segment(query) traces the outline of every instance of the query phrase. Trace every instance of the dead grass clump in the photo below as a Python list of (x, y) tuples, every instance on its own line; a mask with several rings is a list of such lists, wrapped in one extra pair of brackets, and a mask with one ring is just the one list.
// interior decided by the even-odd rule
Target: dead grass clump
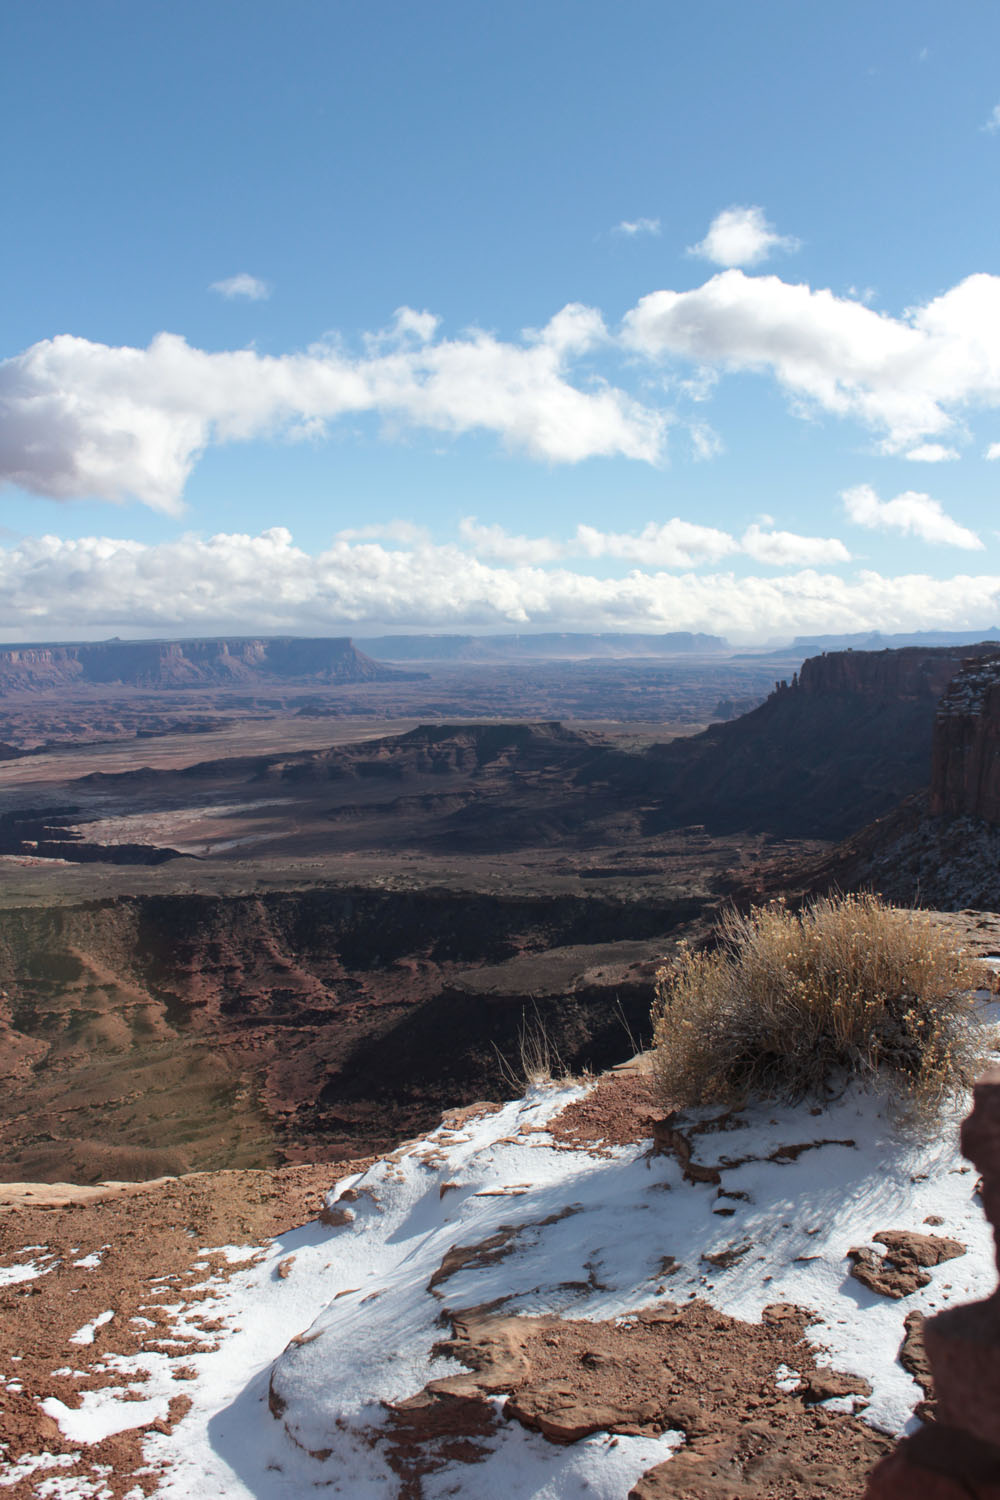
[(886, 905), (874, 894), (820, 899), (797, 914), (777, 902), (742, 915), (732, 910), (721, 919), (719, 948), (699, 954), (683, 948), (674, 965), (658, 972), (654, 1010), (654, 1071), (660, 1090), (672, 1104), (737, 1103), (752, 1095), (794, 1100), (826, 1094), (843, 1076), (885, 1077), (922, 1112), (934, 1112), (950, 1096), (968, 1085), (982, 1059), (976, 1028), (970, 1025), (974, 990), (989, 986), (992, 976), (986, 965), (966, 955), (943, 928), (925, 914)]

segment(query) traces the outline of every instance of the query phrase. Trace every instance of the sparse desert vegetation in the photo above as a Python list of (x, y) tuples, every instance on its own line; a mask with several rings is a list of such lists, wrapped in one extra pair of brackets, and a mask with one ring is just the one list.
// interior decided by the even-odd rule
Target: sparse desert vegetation
[(796, 913), (779, 901), (722, 917), (717, 948), (699, 953), (682, 946), (676, 962), (658, 973), (654, 1009), (654, 1066), (660, 1092), (671, 1104), (737, 1103), (753, 1095), (790, 1100), (825, 1095), (846, 1077), (883, 1078), (923, 1113), (932, 1113), (948, 1098), (968, 1085), (981, 1059), (981, 1040), (972, 1024), (973, 991), (990, 984), (991, 972), (981, 961), (971, 958), (931, 916), (886, 904), (875, 894), (853, 894), (819, 899)]

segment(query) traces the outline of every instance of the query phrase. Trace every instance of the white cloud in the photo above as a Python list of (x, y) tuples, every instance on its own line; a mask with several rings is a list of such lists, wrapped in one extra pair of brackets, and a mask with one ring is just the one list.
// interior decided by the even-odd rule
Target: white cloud
[(758, 524), (751, 524), (743, 534), (740, 545), (742, 551), (759, 562), (780, 566), (811, 567), (850, 561), (851, 555), (843, 543), (836, 538), (808, 537), (781, 530), (763, 530)]
[(631, 221), (625, 220), (620, 222), (612, 232), (630, 237), (634, 237), (641, 234), (648, 234), (654, 236), (659, 236), (661, 232), (661, 226), (659, 218), (646, 218), (642, 217)]
[(907, 491), (891, 500), (882, 502), (870, 485), (861, 485), (843, 492), (842, 498), (848, 518), (861, 526), (915, 536), (933, 544), (954, 546), (968, 550), (983, 550), (985, 544), (975, 533), (961, 526), (944, 512), (941, 503), (924, 493)]
[(595, 456), (619, 456), (654, 463), (663, 457), (667, 417), (605, 383), (579, 390), (567, 376), (568, 356), (599, 339), (603, 324), (594, 311), (571, 304), (523, 343), (509, 343), (475, 330), (458, 339), (428, 342), (435, 328), (429, 314), (397, 312), (389, 344), (354, 358), (336, 346), (318, 345), (303, 354), (268, 357), (249, 349), (214, 354), (192, 347), (177, 335), (159, 334), (146, 349), (110, 347), (66, 334), (44, 341), (0, 365), (0, 479), (60, 500), (85, 495), (116, 501), (133, 495), (156, 509), (177, 513), (188, 474), (206, 445), (266, 436), (316, 437), (327, 423), (351, 413), (374, 412), (386, 420), (453, 434), (485, 429), (537, 459), (571, 463)]
[(268, 283), (245, 272), (241, 272), (229, 278), (212, 283), (209, 289), (219, 294), (228, 300), (243, 299), (254, 301), (266, 300), (270, 297), (272, 289)]
[(936, 463), (957, 460), (960, 456), (959, 451), (953, 447), (949, 447), (938, 443), (923, 443), (909, 450), (902, 456), (911, 461), (930, 463)]
[(992, 134), (1000, 131), (1000, 103), (994, 106), (989, 116), (981, 128), (984, 131)]
[(338, 531), (335, 536), (335, 540), (349, 542), (368, 540), (388, 541), (408, 546), (424, 545), (430, 541), (430, 535), (427, 528), (404, 519), (398, 519), (385, 523), (376, 523), (354, 528), (345, 528)]
[(989, 461), (994, 461), (1000, 458), (1000, 442), (994, 442), (989, 445), (985, 452), (984, 458)]
[[(452, 435), (484, 430), (536, 460), (569, 464), (597, 456), (659, 463), (665, 455), (668, 430), (682, 419), (647, 393), (671, 391), (704, 407), (721, 373), (749, 371), (775, 377), (801, 415), (822, 411), (859, 421), (877, 434), (882, 451), (940, 463), (958, 452), (944, 437), (968, 438), (962, 422), (968, 408), (1000, 406), (1000, 276), (977, 274), (897, 319), (832, 292), (732, 268), (687, 291), (660, 290), (643, 297), (613, 334), (596, 308), (568, 303), (543, 326), (508, 341), (476, 328), (445, 339), (433, 313), (401, 307), (387, 329), (367, 336), (355, 353), (333, 338), (303, 352), (269, 357), (250, 349), (208, 353), (164, 332), (146, 348), (116, 348), (64, 334), (0, 363), (0, 480), (58, 499), (90, 496), (117, 502), (133, 496), (160, 510), (177, 513), (189, 471), (207, 445), (256, 439), (321, 440), (339, 419), (367, 413), (381, 418), (389, 435), (406, 426)], [(636, 384), (636, 354), (661, 367), (639, 398), (593, 371), (594, 355), (618, 360)], [(688, 426), (694, 457), (711, 458), (722, 445), (709, 425), (701, 419)], [(677, 372), (660, 373), (667, 360), (689, 362)]]
[(363, 335), (364, 346), (372, 354), (379, 354), (387, 349), (404, 348), (413, 344), (427, 344), (434, 338), (441, 321), (439, 317), (426, 310), (419, 311), (406, 306), (395, 309), (392, 320), (385, 328)]
[(954, 410), (973, 405), (1000, 405), (1000, 277), (978, 273), (897, 320), (828, 290), (787, 283), (773, 275), (750, 277), (735, 269), (720, 273), (701, 286), (686, 292), (663, 290), (646, 295), (624, 319), (623, 344), (654, 360), (673, 355), (732, 371), (770, 371), (798, 403), (842, 416), (852, 416), (885, 435), (883, 446), (889, 452), (906, 451), (925, 438), (939, 436), (954, 426)]
[(537, 565), (552, 561), (565, 554), (566, 545), (547, 537), (533, 538), (507, 533), (500, 525), (481, 525), (475, 517), (465, 517), (460, 520), (459, 531), (461, 538), (478, 556), (505, 563)]
[(650, 522), (638, 533), (606, 532), (581, 523), (567, 549), (576, 554), (596, 558), (608, 557), (636, 563), (644, 567), (681, 568), (697, 566), (706, 562), (714, 562), (738, 550), (738, 545), (732, 536), (718, 529), (685, 521), (675, 517), (665, 523)]
[(548, 348), (562, 357), (572, 354), (583, 354), (608, 341), (609, 336), (602, 317), (597, 310), (580, 303), (570, 303), (563, 307), (541, 330), (529, 329), (523, 330), (526, 341)]
[(773, 250), (792, 252), (800, 248), (800, 242), (793, 237), (780, 235), (766, 219), (763, 209), (757, 206), (734, 206), (720, 212), (713, 220), (703, 240), (689, 249), (687, 253), (702, 257), (724, 267), (755, 265), (768, 258)]
[(359, 632), (362, 627), (391, 626), (416, 629), (519, 628), (605, 630), (701, 630), (744, 641), (791, 635), (865, 629), (981, 628), (1000, 612), (1000, 575), (960, 576), (941, 580), (918, 574), (889, 578), (870, 571), (848, 576), (807, 569), (777, 576), (737, 577), (727, 571), (702, 574), (632, 570), (624, 577), (596, 577), (562, 568), (490, 567), (465, 549), (451, 545), (389, 550), (377, 543), (337, 542), (318, 556), (297, 548), (287, 530), (278, 526), (257, 536), (223, 535), (150, 545), (108, 538), (30, 538), (0, 550), (0, 627), (25, 639), (82, 633)]
[(570, 557), (611, 558), (646, 568), (692, 568), (715, 563), (725, 557), (741, 553), (763, 563), (780, 566), (812, 566), (850, 561), (850, 552), (837, 538), (808, 537), (786, 531), (764, 530), (757, 523), (749, 526), (740, 540), (725, 531), (673, 517), (665, 523), (650, 522), (637, 532), (608, 532), (581, 522), (572, 536), (564, 540), (547, 537), (512, 536), (498, 525), (481, 525), (472, 517), (460, 522), (460, 537), (480, 556), (507, 563), (539, 565)]

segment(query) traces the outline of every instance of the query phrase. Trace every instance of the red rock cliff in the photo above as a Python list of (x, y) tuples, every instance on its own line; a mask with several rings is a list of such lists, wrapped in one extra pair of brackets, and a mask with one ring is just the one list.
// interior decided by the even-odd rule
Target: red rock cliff
[(841, 651), (810, 658), (804, 662), (798, 680), (798, 690), (808, 695), (827, 696), (840, 693), (856, 694), (885, 700), (922, 699), (938, 700), (955, 675), (961, 660), (977, 648), (933, 648), (913, 647), (878, 651)]
[(930, 814), (947, 817), (971, 816), (1000, 825), (1000, 654), (993, 654), (966, 662), (951, 684), (938, 706), (933, 733)]

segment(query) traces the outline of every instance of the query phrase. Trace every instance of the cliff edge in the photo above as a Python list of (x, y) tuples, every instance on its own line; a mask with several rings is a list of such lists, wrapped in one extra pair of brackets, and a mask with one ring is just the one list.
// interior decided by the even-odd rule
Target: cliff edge
[(701, 735), (671, 742), (650, 752), (661, 808), (655, 819), (662, 829), (701, 822), (712, 834), (752, 828), (783, 836), (839, 839), (890, 811), (902, 797), (926, 789), (937, 703), (966, 660), (997, 656), (994, 642), (978, 646), (835, 652), (808, 659), (790, 683), (781, 681), (763, 704), (737, 720), (712, 726)]

